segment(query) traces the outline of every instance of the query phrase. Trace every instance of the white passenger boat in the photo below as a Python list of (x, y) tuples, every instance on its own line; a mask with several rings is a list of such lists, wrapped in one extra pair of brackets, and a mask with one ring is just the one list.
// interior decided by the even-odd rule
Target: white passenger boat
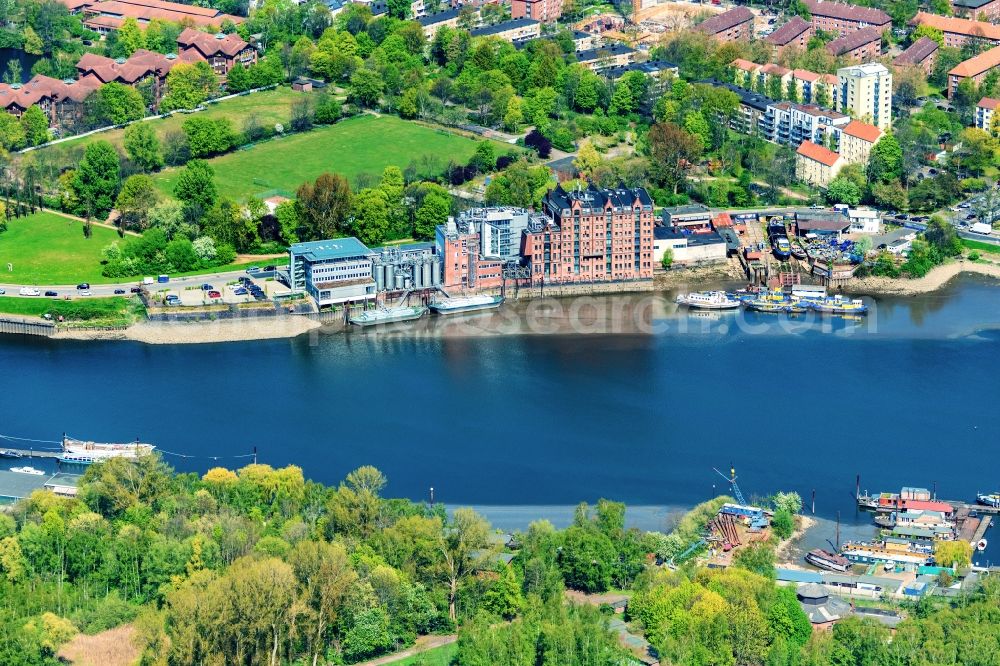
[(45, 475), (44, 471), (28, 466), (21, 467), (15, 467), (10, 469), (10, 471), (16, 473), (33, 475), (40, 476)]
[(477, 296), (459, 297), (450, 297), (432, 301), (429, 306), (431, 310), (438, 314), (444, 315), (465, 313), (498, 308), (504, 302), (504, 298), (500, 296), (476, 295)]
[(692, 309), (717, 310), (730, 310), (739, 308), (741, 303), (740, 300), (722, 291), (713, 291), (709, 292), (695, 292), (679, 295), (676, 299), (677, 303)]
[(135, 458), (151, 454), (155, 446), (137, 441), (126, 443), (102, 443), (78, 440), (63, 436), (63, 451), (58, 460), (64, 463), (87, 464), (104, 461), (111, 458)]

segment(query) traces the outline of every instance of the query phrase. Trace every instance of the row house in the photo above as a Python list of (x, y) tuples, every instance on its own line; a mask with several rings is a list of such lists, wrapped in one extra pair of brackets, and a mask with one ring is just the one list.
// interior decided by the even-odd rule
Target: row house
[(226, 21), (237, 25), (245, 20), (241, 17), (223, 13), (216, 9), (159, 0), (103, 0), (84, 4), (71, 2), (75, 7), (70, 10), (82, 13), (84, 18), (83, 22), (85, 26), (103, 35), (117, 30), (127, 18), (134, 18), (141, 27), (155, 19), (206, 29), (219, 30)]
[[(780, 85), (780, 92), (783, 97), (792, 75), (792, 70), (774, 63), (769, 63), (762, 66), (758, 74), (758, 90), (765, 91), (770, 91), (772, 86), (776, 85)], [(778, 80), (778, 84), (772, 83)]]
[(235, 65), (239, 64), (248, 68), (257, 62), (257, 52), (255, 48), (235, 34), (227, 34), (221, 33), (211, 34), (190, 28), (185, 28), (177, 38), (179, 58), (186, 61), (206, 60), (218, 76), (225, 78)]
[(855, 31), (870, 27), (878, 28), (880, 32), (891, 28), (891, 17), (885, 12), (881, 10), (828, 0), (802, 0), (804, 4), (810, 13), (814, 30), (821, 30), (843, 36)]
[(796, 176), (797, 180), (819, 187), (825, 188), (835, 178), (846, 163), (845, 159), (838, 153), (810, 141), (803, 141), (796, 151)]
[(1000, 45), (1000, 25), (995, 25), (987, 22), (953, 17), (947, 17), (925, 12), (918, 12), (910, 22), (911, 26), (927, 25), (941, 30), (943, 34), (943, 46), (961, 48), (967, 42), (972, 40), (994, 45)]
[(924, 36), (917, 40), (892, 61), (895, 67), (919, 67), (926, 75), (930, 75), (933, 69), (940, 46), (936, 41)]
[(600, 71), (611, 68), (627, 66), (634, 62), (637, 54), (635, 50), (623, 44), (607, 44), (601, 47), (576, 53), (577, 62), (592, 71)]
[(813, 34), (813, 25), (798, 15), (794, 17), (767, 36), (764, 41), (772, 47), (772, 57), (777, 59), (786, 48), (793, 47), (805, 50)]
[(878, 27), (868, 27), (850, 33), (832, 41), (826, 45), (827, 50), (835, 57), (844, 57), (852, 60), (863, 61), (876, 59), (881, 53), (881, 46), (883, 29)]
[(519, 18), (479, 28), (470, 31), (471, 37), (495, 37), (512, 43), (525, 42), (540, 37), (542, 23), (536, 20), (528, 18)]
[(991, 72), (1000, 70), (1000, 46), (997, 46), (959, 64), (948, 72), (948, 97), (953, 96), (962, 82), (967, 79), (971, 79), (976, 86), (980, 85)]
[(25, 84), (16, 83), (12, 84), (0, 83), (0, 105), (6, 112), (19, 118), (31, 106), (36, 105), (47, 115), (51, 126), (71, 126), (83, 116), (83, 102), (99, 87), (98, 83), (91, 81), (65, 81), (42, 75), (36, 75)]
[(957, 16), (983, 20), (990, 22), (1000, 22), (1000, 0), (951, 0), (951, 5), (953, 13)]
[(759, 74), (762, 66), (744, 59), (735, 59), (730, 65), (734, 71), (734, 81), (737, 86), (749, 89), (754, 81), (758, 80)]
[(695, 29), (719, 40), (724, 42), (749, 41), (753, 38), (753, 24), (755, 16), (747, 7), (738, 7), (711, 17), (696, 26)]
[(996, 130), (1000, 128), (995, 127), (995, 122), (1000, 116), (997, 112), (997, 109), (1000, 104), (1000, 100), (992, 98), (984, 98), (978, 104), (975, 112), (974, 121), (974, 126), (985, 131), (996, 133)]
[(444, 27), (457, 28), (461, 10), (460, 8), (450, 8), (431, 14), (427, 14), (416, 19), (421, 26), (425, 36), (429, 40), (433, 39), (439, 29)]
[(838, 78), (834, 75), (822, 75), (803, 69), (789, 70), (776, 64), (760, 65), (744, 59), (736, 59), (730, 65), (733, 71), (735, 85), (745, 89), (753, 88), (767, 92), (769, 77), (778, 76), (782, 82), (782, 95), (786, 94), (790, 84), (794, 85), (798, 101), (804, 104), (819, 104), (821, 87), (826, 87), (826, 105), (832, 105), (833, 96), (838, 88)]
[(522, 254), (534, 278), (555, 283), (600, 282), (624, 280), (651, 279), (653, 274), (653, 202), (645, 188), (631, 188), (601, 189), (591, 184), (585, 189), (564, 190), (560, 185), (548, 192), (543, 201), (546, 218), (533, 220), (523, 238)]

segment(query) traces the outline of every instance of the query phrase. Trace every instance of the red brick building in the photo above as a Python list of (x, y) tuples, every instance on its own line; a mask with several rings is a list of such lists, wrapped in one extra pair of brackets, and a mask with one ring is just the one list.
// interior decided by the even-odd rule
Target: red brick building
[(745, 7), (739, 7), (714, 16), (697, 25), (696, 29), (723, 42), (749, 40), (753, 37), (753, 28), (754, 14)]
[(546, 194), (543, 205), (547, 219), (534, 221), (523, 235), (522, 255), (530, 268), (533, 279), (541, 279), (548, 283), (595, 282), (653, 278), (653, 202), (644, 188), (599, 189), (591, 184), (587, 189), (566, 191), (560, 185)]
[(910, 22), (912, 26), (928, 25), (941, 30), (944, 37), (944, 46), (960, 48), (969, 40), (976, 40), (1000, 46), (1000, 25), (995, 25), (987, 22), (951, 17), (942, 16), (925, 12), (918, 12)]
[(929, 76), (936, 61), (937, 53), (939, 49), (937, 42), (927, 37), (921, 37), (902, 53), (894, 59), (893, 65), (897, 67), (919, 67)]
[(91, 53), (85, 53), (76, 64), (80, 81), (93, 80), (97, 86), (113, 82), (134, 86), (147, 82), (151, 83), (155, 100), (159, 100), (168, 74), (171, 68), (180, 61), (175, 54), (165, 55), (140, 48), (127, 59), (113, 59)]
[(876, 27), (868, 27), (850, 33), (830, 42), (825, 46), (833, 56), (844, 57), (860, 61), (868, 61), (876, 59), (881, 53), (882, 28)]
[(511, 0), (511, 19), (528, 18), (547, 23), (554, 22), (561, 16), (562, 6), (562, 0)]
[(888, 14), (881, 10), (828, 0), (802, 0), (811, 15), (814, 29), (833, 33), (843, 36), (855, 31), (869, 27), (875, 27), (883, 30), (891, 28), (891, 18)]
[(31, 106), (36, 105), (44, 111), (49, 118), (50, 125), (68, 127), (83, 116), (83, 101), (101, 85), (94, 81), (63, 81), (43, 75), (36, 75), (25, 84), (12, 84), (0, 83), (0, 108), (16, 117), (20, 117)]
[(256, 63), (257, 53), (255, 49), (235, 34), (211, 34), (190, 28), (185, 28), (177, 38), (179, 55), (184, 60), (204, 60), (208, 62), (219, 76), (226, 76), (231, 69), (238, 63), (248, 67)]
[(956, 16), (974, 19), (980, 19), (991, 22), (996, 22), (1000, 21), (1000, 0), (951, 0), (952, 11)]
[(804, 50), (813, 34), (813, 28), (812, 24), (799, 16), (795, 16), (766, 37), (764, 41), (772, 46), (774, 56), (777, 57), (786, 47), (793, 46)]
[(958, 64), (949, 72), (948, 81), (948, 97), (954, 95), (962, 81), (966, 79), (972, 79), (976, 86), (981, 85), (985, 78), (994, 70), (1000, 70), (1000, 45)]

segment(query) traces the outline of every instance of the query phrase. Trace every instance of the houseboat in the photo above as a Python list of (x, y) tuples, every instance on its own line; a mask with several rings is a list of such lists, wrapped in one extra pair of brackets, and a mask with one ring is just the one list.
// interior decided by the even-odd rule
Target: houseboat
[(112, 458), (137, 458), (151, 453), (155, 449), (153, 445), (137, 441), (128, 443), (99, 443), (91, 441), (83, 441), (70, 438), (64, 435), (62, 452), (58, 459), (60, 463), (83, 464), (90, 464), (103, 461)]
[(429, 304), (429, 309), (439, 315), (459, 314), (498, 308), (504, 302), (504, 298), (500, 296), (477, 295), (465, 297), (452, 297), (435, 300)]
[(372, 310), (367, 310), (350, 318), (349, 323), (362, 327), (410, 321), (418, 319), (428, 312), (427, 306), (411, 306), (387, 309), (383, 308)]
[(741, 301), (727, 293), (722, 291), (711, 291), (709, 292), (695, 292), (679, 295), (676, 299), (677, 304), (686, 306), (691, 309), (712, 310), (732, 310), (740, 307)]
[(900, 539), (887, 538), (881, 541), (865, 542), (848, 542), (843, 545), (841, 554), (853, 563), (866, 565), (875, 564), (891, 564), (895, 566), (911, 567), (924, 566), (932, 559), (933, 548), (926, 545), (919, 545)]
[(805, 555), (805, 560), (809, 563), (820, 568), (836, 572), (847, 572), (851, 566), (851, 561), (840, 555), (821, 549), (814, 549)]

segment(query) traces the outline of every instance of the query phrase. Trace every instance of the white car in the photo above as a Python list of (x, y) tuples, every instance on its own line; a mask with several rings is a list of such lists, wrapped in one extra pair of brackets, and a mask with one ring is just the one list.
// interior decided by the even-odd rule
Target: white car
[(41, 292), (37, 289), (25, 287), (22, 287), (19, 292), (20, 296), (40, 296)]
[(84, 290), (79, 291), (77, 295), (85, 297), (93, 295), (89, 289), (86, 289)]
[(6, 293), (7, 292), (3, 289), (0, 289), (0, 295), (5, 295)]

